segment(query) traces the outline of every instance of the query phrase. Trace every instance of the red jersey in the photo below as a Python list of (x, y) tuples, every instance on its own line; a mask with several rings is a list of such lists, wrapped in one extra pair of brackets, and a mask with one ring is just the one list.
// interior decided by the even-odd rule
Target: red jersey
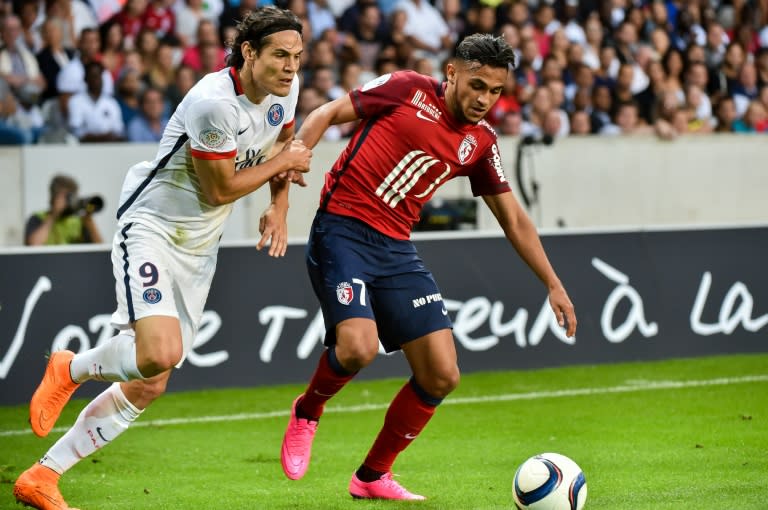
[(382, 233), (397, 239), (409, 239), (413, 225), (418, 222), (421, 209), (440, 185), (457, 176), (469, 176), (473, 196), (500, 194), (511, 190), (503, 171), (494, 130), (485, 121), (475, 124), (457, 122), (448, 110), (444, 96), (445, 86), (430, 78), (408, 70), (382, 76), (349, 93), (356, 112), (362, 120), (349, 143), (325, 177), (325, 184), (321, 193), (320, 208), (331, 213), (357, 218)]

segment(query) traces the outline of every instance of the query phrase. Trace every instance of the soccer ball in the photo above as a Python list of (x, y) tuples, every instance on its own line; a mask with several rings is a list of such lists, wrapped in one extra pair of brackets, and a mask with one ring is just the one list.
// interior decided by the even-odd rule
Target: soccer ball
[(512, 496), (516, 506), (520, 510), (581, 510), (584, 506), (587, 496), (587, 484), (581, 468), (571, 459), (563, 455), (555, 453), (544, 453), (530, 458), (520, 465), (514, 477)]

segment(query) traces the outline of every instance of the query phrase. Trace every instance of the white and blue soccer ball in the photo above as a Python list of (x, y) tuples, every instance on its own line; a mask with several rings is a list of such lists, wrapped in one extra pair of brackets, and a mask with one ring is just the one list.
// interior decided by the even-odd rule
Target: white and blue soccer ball
[(563, 455), (555, 453), (543, 453), (532, 457), (523, 462), (517, 470), (514, 477), (512, 494), (515, 505), (520, 510), (582, 510), (587, 497), (587, 486), (585, 477), (580, 467), (571, 459)]

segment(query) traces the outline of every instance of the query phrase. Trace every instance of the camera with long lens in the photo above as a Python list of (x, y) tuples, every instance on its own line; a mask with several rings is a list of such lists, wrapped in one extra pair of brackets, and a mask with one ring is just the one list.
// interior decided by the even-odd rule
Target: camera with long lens
[(67, 206), (60, 216), (64, 217), (76, 214), (86, 213), (88, 214), (100, 211), (104, 205), (104, 201), (102, 197), (98, 195), (94, 195), (89, 197), (79, 197), (74, 194), (69, 194), (67, 198), (68, 202)]

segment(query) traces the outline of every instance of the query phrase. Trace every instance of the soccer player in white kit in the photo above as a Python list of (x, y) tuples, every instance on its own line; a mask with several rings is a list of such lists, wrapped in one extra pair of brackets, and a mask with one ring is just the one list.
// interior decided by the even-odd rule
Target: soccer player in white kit
[(291, 182), (304, 183), (300, 173), (308, 171), (312, 151), (293, 138), (294, 115), (299, 91), (298, 70), (303, 47), (301, 21), (289, 11), (267, 6), (248, 14), (240, 25), (226, 69), (205, 76), (185, 96), (166, 127), (155, 160), (137, 164), (129, 170), (122, 189), (112, 252), (113, 271), (116, 279), (117, 309), (111, 320), (119, 332), (113, 339), (85, 352), (59, 351), (51, 354), (45, 374), (30, 403), (30, 422), (35, 435), (46, 437), (77, 386), (90, 379), (114, 382), (83, 409), (73, 426), (50, 448), (40, 461), (20, 475), (13, 488), (17, 501), (42, 510), (69, 509), (58, 488), (59, 477), (83, 458), (113, 441), (164, 391), (173, 367), (181, 365), (194, 340), (214, 273), (220, 238), (234, 201), (270, 182), (271, 202), (260, 219), (259, 250), (270, 241), (269, 256), (283, 256), (287, 246), (288, 189)]

